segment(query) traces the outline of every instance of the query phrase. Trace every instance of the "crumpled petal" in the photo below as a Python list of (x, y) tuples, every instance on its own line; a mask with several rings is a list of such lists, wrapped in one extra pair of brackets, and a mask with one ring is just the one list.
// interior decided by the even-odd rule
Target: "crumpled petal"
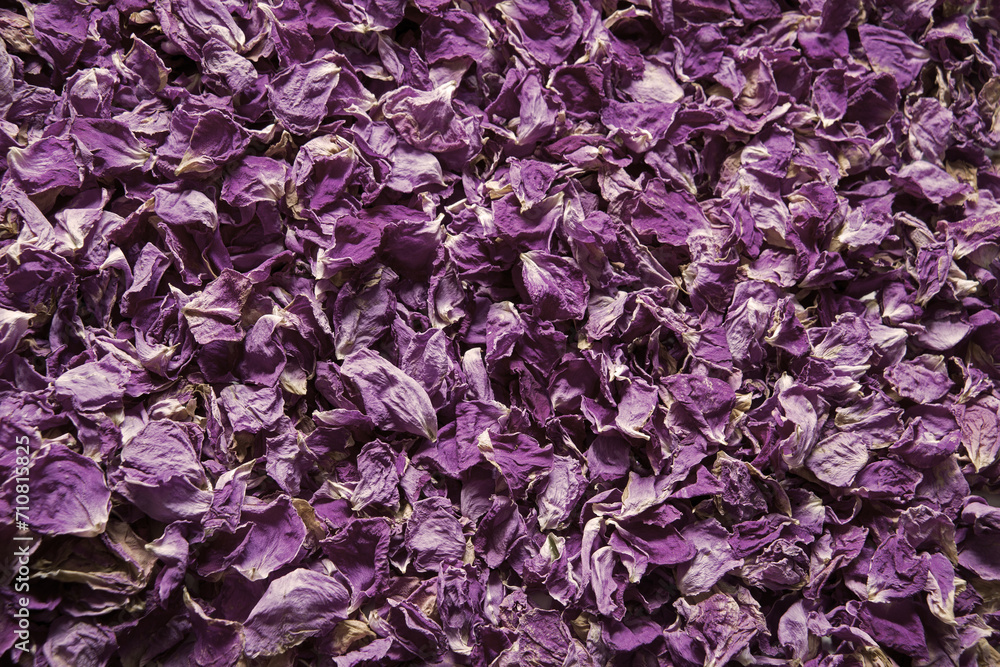
[(375, 424), (387, 430), (396, 430), (426, 437), (432, 440), (437, 438), (438, 423), (435, 412), (426, 391), (413, 379), (376, 353), (364, 349), (353, 352), (344, 360), (341, 370), (345, 378), (355, 383), (360, 391), (366, 412)]
[(272, 581), (243, 624), (246, 637), (246, 654), (252, 657), (277, 655), (299, 644), (310, 637), (328, 632), (339, 622), (347, 617), (349, 602), (349, 592), (338, 580), (328, 575), (304, 568), (300, 568)]

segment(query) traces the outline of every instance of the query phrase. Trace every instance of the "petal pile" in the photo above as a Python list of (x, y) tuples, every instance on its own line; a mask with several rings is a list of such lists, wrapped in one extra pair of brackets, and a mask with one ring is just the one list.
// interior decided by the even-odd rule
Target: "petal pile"
[(828, 0), (281, 0), (23, 0), (0, 11), (0, 544), (31, 534), (29, 587), (15, 594), (13, 549), (4, 557), (2, 607), (31, 609), (28, 645), (8, 614), (0, 623), (4, 665), (237, 665), (562, 667), (743, 665), (981, 667), (1000, 664), (1000, 18), (990, 1)]

